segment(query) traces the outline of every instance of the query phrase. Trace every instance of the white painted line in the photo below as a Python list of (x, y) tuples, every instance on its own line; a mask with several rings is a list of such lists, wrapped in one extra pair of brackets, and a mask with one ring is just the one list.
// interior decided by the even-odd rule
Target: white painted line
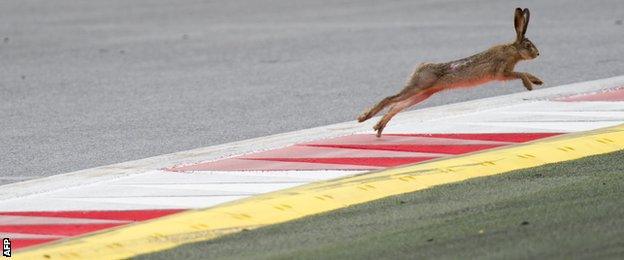
[(284, 189), (316, 181), (331, 179), (353, 174), (361, 173), (364, 171), (294, 171), (266, 172), (217, 172), (175, 173), (156, 170), (121, 178), (53, 191), (0, 201), (0, 212), (23, 211), (65, 211), (88, 210), (138, 210), (163, 209), (205, 208), (226, 202), (276, 190)]

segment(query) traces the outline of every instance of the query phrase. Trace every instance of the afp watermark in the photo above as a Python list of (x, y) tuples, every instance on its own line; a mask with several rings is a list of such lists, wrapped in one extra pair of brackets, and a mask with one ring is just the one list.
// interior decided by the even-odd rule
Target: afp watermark
[(5, 257), (11, 257), (11, 242), (9, 238), (3, 238), (3, 246), (2, 255)]

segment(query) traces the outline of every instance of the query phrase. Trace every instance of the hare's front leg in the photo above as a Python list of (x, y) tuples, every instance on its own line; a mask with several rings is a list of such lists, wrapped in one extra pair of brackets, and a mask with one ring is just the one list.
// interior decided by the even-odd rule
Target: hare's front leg
[(529, 91), (533, 89), (533, 83), (540, 85), (542, 84), (542, 81), (538, 78), (528, 73), (519, 72), (515, 72), (511, 71), (513, 72), (507, 72), (503, 75), (508, 79), (521, 79), (525, 88)]

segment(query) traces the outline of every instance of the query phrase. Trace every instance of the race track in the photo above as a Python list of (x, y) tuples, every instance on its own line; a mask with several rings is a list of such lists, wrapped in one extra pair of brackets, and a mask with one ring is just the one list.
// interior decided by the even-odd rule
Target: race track
[[(498, 43), (513, 40), (512, 12), (518, 3), (495, 1), (365, 1), (165, 1), (159, 0), (115, 1), (53, 1), (5, 0), (0, 5), (0, 151), (0, 184), (8, 183), (244, 139), (351, 120), (373, 102), (398, 90), (415, 65), (425, 61), (444, 61), (464, 57)], [(540, 76), (550, 86), (615, 76), (624, 74), (624, 1), (557, 1), (523, 1), (522, 5), (531, 9), (532, 15), (527, 35), (539, 48), (541, 55), (537, 60), (521, 64), (518, 69)], [(493, 84), (482, 88), (441, 93), (420, 106), (430, 106), (523, 91), (519, 82)]]

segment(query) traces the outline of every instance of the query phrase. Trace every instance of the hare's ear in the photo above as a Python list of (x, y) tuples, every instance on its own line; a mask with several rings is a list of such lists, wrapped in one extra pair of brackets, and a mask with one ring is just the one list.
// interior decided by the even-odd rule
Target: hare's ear
[(529, 22), (530, 18), (530, 13), (528, 8), (526, 8), (523, 10), (524, 18), (524, 25), (522, 33), (523, 38), (525, 34), (528, 27)]
[[(525, 16), (523, 11), (520, 7), (515, 9), (514, 24), (517, 36), (516, 41), (518, 41), (518, 42), (522, 40), (524, 36), (524, 32), (526, 31), (526, 27)], [(527, 10), (528, 13), (528, 9), (524, 9)]]

